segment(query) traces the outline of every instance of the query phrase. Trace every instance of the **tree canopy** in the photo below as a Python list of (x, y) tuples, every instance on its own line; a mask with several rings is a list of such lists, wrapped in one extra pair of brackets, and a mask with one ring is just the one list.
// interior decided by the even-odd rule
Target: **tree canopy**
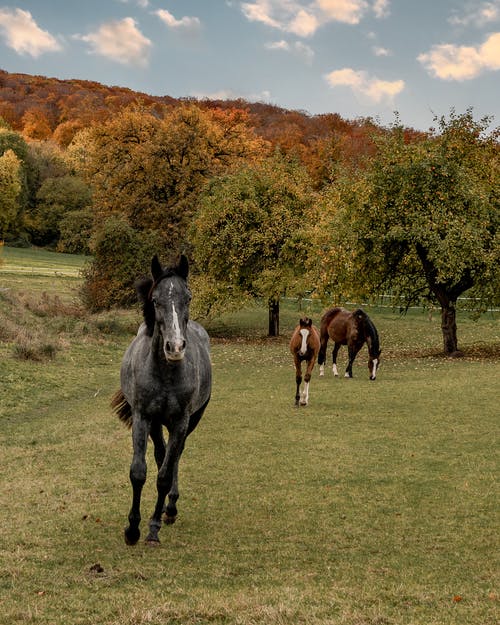
[(402, 306), (424, 301), (437, 303), (441, 307), (444, 350), (448, 353), (457, 352), (456, 307), (458, 297), (468, 292), (470, 306), (477, 310), (483, 309), (486, 302), (498, 301), (500, 246), (498, 230), (499, 218), (499, 151), (497, 131), (487, 132), (491, 119), (475, 121), (470, 110), (459, 116), (452, 111), (449, 119), (438, 119), (439, 131), (424, 140), (407, 143), (401, 127), (396, 124), (390, 133), (377, 137), (378, 151), (366, 169), (358, 171), (354, 179), (352, 172), (332, 190), (325, 203), (327, 211), (315, 233), (316, 241), (324, 248), (323, 261), (331, 261), (332, 273), (326, 276), (316, 267), (323, 290), (369, 296), (390, 292)]
[(75, 163), (93, 189), (94, 208), (97, 219), (102, 223), (111, 216), (119, 214), (125, 216), (131, 226), (138, 231), (156, 231), (165, 245), (171, 251), (180, 250), (186, 243), (186, 230), (193, 213), (195, 202), (205, 183), (223, 167), (229, 167), (234, 160), (250, 158), (262, 148), (263, 143), (254, 137), (243, 112), (204, 112), (191, 104), (171, 110), (162, 118), (141, 107), (134, 107), (124, 110), (112, 120), (95, 126), (76, 138), (73, 148), (82, 157)]
[(203, 287), (207, 306), (224, 305), (250, 297), (262, 297), (268, 302), (270, 314), (269, 335), (279, 334), (279, 300), (282, 295), (302, 293), (305, 289), (304, 268), (307, 250), (303, 244), (302, 234), (312, 205), (313, 197), (309, 180), (303, 167), (276, 154), (273, 157), (221, 177), (213, 179), (200, 200), (199, 209), (190, 233), (197, 268), (203, 271)]

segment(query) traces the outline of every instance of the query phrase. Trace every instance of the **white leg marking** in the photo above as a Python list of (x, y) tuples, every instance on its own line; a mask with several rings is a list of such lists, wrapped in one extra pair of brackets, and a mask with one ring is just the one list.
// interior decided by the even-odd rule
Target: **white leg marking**
[(349, 378), (349, 376), (350, 378), (349, 373), (346, 372), (344, 376), (345, 378)]
[(334, 363), (332, 367), (333, 375), (338, 377), (338, 374), (337, 365)]
[(374, 359), (373, 361), (372, 370), (372, 378), (374, 379), (376, 378), (376, 374), (378, 362), (378, 359)]
[(319, 373), (320, 377), (324, 376), (324, 374), (325, 368), (323, 363), (322, 365), (320, 365), (319, 369)]
[(304, 387), (301, 396), (300, 404), (305, 406), (308, 404), (309, 390), (309, 382), (305, 382), (307, 383), (304, 383)]

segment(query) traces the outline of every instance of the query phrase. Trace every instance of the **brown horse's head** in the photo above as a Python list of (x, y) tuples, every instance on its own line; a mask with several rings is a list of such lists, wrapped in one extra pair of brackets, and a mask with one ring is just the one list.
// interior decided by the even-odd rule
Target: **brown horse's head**
[(369, 356), (368, 367), (370, 375), (370, 380), (375, 380), (377, 371), (380, 364), (380, 356), (381, 350), (372, 351), (369, 347)]

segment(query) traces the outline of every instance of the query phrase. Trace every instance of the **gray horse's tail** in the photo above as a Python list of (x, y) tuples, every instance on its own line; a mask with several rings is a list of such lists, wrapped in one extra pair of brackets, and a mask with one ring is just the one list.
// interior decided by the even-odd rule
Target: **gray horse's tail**
[(116, 414), (123, 423), (130, 429), (132, 425), (132, 413), (130, 405), (123, 394), (122, 390), (120, 388), (113, 396), (111, 400), (111, 407)]

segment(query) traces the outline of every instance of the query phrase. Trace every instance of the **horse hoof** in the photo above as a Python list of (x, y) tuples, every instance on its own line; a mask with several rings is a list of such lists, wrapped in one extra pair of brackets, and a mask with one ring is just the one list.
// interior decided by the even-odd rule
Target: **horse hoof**
[(126, 544), (130, 546), (136, 545), (138, 541), (140, 536), (140, 532), (137, 528), (137, 530), (131, 530), (130, 528), (126, 528), (124, 531), (124, 539)]
[(146, 544), (147, 545), (151, 547), (156, 547), (160, 546), (160, 541), (158, 538), (154, 538), (148, 537), (145, 542)]
[(175, 523), (176, 519), (176, 515), (172, 516), (170, 516), (165, 513), (163, 516), (163, 521), (165, 525), (170, 525)]

